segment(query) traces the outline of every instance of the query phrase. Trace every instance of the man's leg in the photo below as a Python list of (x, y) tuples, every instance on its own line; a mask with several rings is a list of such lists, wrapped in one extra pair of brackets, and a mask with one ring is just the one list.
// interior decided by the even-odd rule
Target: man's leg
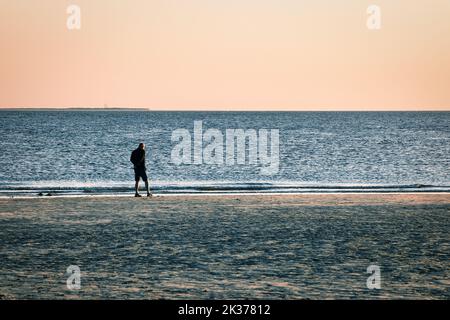
[(148, 180), (145, 180), (145, 184), (147, 192), (147, 196), (152, 196), (151, 192), (150, 194), (149, 184)]
[(138, 193), (139, 187), (139, 179), (136, 179), (135, 186), (135, 195), (136, 197), (139, 196), (139, 191)]
[(147, 195), (148, 197), (152, 196), (150, 192), (148, 178), (146, 172), (147, 171), (144, 171), (142, 177), (142, 178), (145, 183), (146, 191), (147, 191)]

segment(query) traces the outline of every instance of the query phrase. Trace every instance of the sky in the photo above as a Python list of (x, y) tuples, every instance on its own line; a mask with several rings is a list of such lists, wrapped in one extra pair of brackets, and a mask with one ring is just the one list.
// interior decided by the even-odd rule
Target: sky
[[(407, 1), (377, 0), (86, 0), (0, 0), (0, 108), (23, 107), (125, 107), (165, 110), (450, 110), (450, 0), (411, 0)], [(381, 13), (381, 30), (370, 30), (367, 26), (367, 8), (373, 4), (379, 6)], [(67, 28), (68, 5), (78, 5), (81, 11), (81, 28), (72, 30)]]

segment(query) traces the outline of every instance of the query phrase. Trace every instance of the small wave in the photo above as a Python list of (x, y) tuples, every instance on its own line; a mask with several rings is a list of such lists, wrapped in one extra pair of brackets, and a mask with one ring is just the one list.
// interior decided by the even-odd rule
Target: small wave
[[(450, 185), (414, 184), (405, 184), (401, 185), (389, 184), (312, 184), (297, 182), (280, 182), (276, 183), (270, 182), (212, 182), (208, 181), (160, 182), (156, 181), (151, 187), (152, 191), (156, 194), (205, 194), (212, 193), (216, 194), (251, 193), (278, 193), (282, 194), (305, 193), (363, 193), (416, 192), (450, 192)], [(128, 182), (99, 182), (89, 183), (81, 182), (53, 181), (51, 182), (9, 183), (0, 183), (0, 197), (29, 196), (35, 197), (40, 196), (83, 195), (122, 195), (134, 192), (132, 183)]]

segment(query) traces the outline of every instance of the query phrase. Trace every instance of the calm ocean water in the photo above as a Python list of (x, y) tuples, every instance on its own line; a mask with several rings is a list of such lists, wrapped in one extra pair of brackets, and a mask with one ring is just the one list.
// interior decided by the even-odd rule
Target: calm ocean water
[[(281, 192), (436, 191), (449, 191), (450, 184), (450, 112), (231, 112), (161, 112), (127, 111), (1, 111), (0, 116), (0, 195), (26, 195), (70, 193), (129, 193), (133, 186), (133, 170), (129, 160), (130, 152), (143, 140), (148, 146), (147, 165), (155, 193), (194, 192)], [(260, 165), (175, 165), (171, 160), (171, 152), (176, 143), (171, 141), (171, 133), (178, 128), (186, 128), (193, 134), (194, 121), (202, 120), (204, 129), (215, 128), (225, 133), (227, 129), (279, 129), (279, 172), (269, 176), (260, 174)]]

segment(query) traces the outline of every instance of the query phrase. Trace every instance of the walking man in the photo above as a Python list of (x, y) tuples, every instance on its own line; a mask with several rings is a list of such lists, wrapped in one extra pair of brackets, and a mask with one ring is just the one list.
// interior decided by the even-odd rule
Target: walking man
[(150, 197), (153, 195), (150, 192), (147, 174), (146, 175), (145, 154), (145, 143), (140, 143), (137, 149), (134, 150), (131, 154), (130, 161), (134, 164), (135, 180), (135, 197), (141, 197), (138, 191), (140, 178), (145, 182), (147, 192), (147, 196)]

